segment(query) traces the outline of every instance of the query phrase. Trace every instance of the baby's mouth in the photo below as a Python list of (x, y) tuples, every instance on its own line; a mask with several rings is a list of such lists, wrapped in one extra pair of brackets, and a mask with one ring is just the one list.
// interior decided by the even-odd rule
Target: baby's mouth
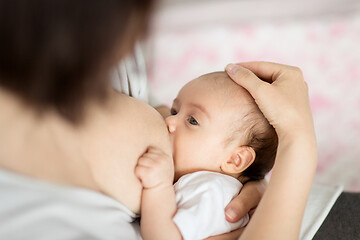
[(176, 154), (174, 146), (172, 149), (172, 155), (173, 161), (175, 164), (176, 160)]
[(171, 147), (173, 149), (171, 149), (173, 153), (175, 151), (174, 140), (174, 138), (172, 134), (169, 134)]

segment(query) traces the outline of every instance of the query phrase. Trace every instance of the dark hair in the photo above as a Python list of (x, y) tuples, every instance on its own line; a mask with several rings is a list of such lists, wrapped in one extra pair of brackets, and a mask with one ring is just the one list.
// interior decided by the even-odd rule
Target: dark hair
[(135, 41), (146, 28), (153, 0), (0, 0), (0, 86), (14, 93), (40, 112), (49, 108), (54, 108), (67, 119), (76, 122), (80, 117), (86, 103), (91, 100), (97, 101), (106, 99), (108, 88), (108, 77), (110, 68), (133, 47)]
[(274, 164), (278, 145), (278, 138), (274, 128), (270, 125), (259, 109), (255, 106), (253, 110), (244, 117), (245, 121), (244, 125), (245, 125), (247, 129), (246, 132), (247, 146), (252, 147), (256, 154), (254, 162), (245, 170), (241, 174), (241, 176), (249, 178), (249, 180), (259, 180), (264, 178), (266, 174), (271, 170)]

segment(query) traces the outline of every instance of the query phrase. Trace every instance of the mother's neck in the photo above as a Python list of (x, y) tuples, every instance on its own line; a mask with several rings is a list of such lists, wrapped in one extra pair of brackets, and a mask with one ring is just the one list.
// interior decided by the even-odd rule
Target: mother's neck
[(0, 88), (0, 167), (4, 168), (8, 170), (32, 177), (62, 184), (67, 184), (90, 188), (96, 188), (88, 164), (82, 157), (79, 136), (79, 129), (68, 122), (61, 117), (54, 111), (47, 111), (40, 118), (32, 108), (23, 103), (14, 95)]

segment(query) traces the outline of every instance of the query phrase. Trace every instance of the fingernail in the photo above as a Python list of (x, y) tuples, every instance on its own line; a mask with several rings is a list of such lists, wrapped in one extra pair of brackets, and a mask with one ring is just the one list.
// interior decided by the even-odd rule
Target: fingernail
[(236, 73), (240, 68), (238, 65), (234, 64), (228, 64), (225, 69), (226, 69), (226, 70), (229, 74), (233, 74), (232, 75)]
[(233, 220), (237, 218), (238, 217), (238, 213), (232, 208), (228, 208), (226, 211), (226, 215), (229, 219)]

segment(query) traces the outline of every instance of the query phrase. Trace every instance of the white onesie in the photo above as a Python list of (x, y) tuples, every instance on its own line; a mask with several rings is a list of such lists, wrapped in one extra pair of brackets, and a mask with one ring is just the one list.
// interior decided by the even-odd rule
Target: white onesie
[(203, 239), (212, 236), (232, 231), (246, 225), (249, 220), (248, 214), (239, 221), (235, 223), (230, 223), (225, 220), (225, 208), (230, 201), (236, 196), (237, 196), (242, 186), (239, 180), (227, 175), (219, 173), (206, 171), (200, 171), (182, 176), (174, 185), (176, 194), (177, 212), (173, 219), (185, 240), (190, 240)]

